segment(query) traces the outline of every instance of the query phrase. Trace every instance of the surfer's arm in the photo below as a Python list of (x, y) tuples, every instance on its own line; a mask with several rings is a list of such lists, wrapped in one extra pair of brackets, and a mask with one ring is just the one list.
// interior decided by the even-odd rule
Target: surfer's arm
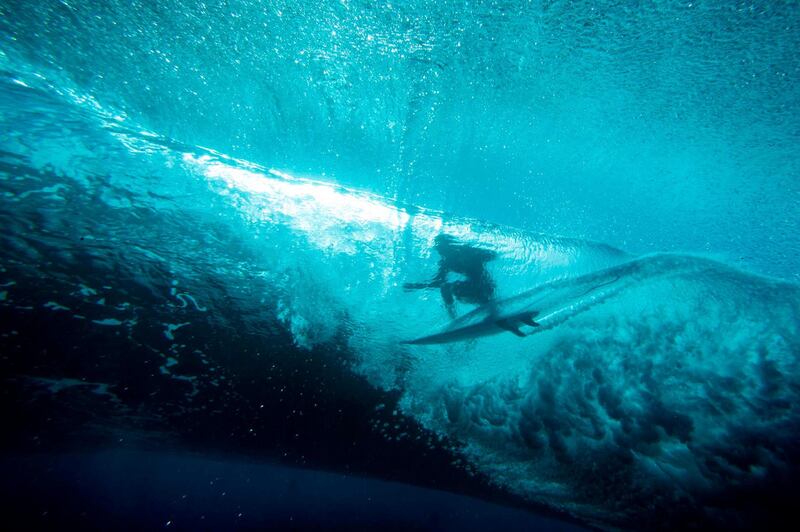
[(447, 281), (447, 277), (450, 269), (443, 258), (439, 263), (438, 271), (430, 283), (430, 287), (440, 287), (444, 285)]
[(403, 288), (407, 290), (421, 289), (425, 289), (438, 287), (438, 285), (431, 282), (425, 283), (404, 283)]

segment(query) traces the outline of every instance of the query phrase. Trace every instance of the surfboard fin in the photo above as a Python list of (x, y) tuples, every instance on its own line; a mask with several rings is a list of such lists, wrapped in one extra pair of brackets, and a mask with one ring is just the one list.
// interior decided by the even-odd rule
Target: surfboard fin
[(499, 327), (516, 335), (520, 337), (525, 337), (526, 335), (520, 331), (518, 327), (513, 323), (506, 319), (502, 319), (497, 321), (496, 323)]
[(538, 327), (541, 325), (532, 319), (537, 315), (538, 315), (538, 311), (533, 311), (526, 314), (520, 315), (519, 319), (521, 323), (531, 326)]

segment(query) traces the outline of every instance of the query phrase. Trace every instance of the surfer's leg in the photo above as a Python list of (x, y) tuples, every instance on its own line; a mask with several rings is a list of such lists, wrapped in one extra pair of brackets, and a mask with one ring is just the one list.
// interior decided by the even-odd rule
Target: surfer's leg
[(476, 288), (472, 282), (468, 281), (458, 281), (453, 283), (452, 284), (452, 291), (454, 298), (464, 303), (477, 304), (481, 304), (480, 292)]
[(440, 289), (443, 300), (447, 309), (449, 315), (453, 318), (456, 316), (454, 303), (455, 303), (453, 292), (453, 287), (451, 283), (443, 283)]

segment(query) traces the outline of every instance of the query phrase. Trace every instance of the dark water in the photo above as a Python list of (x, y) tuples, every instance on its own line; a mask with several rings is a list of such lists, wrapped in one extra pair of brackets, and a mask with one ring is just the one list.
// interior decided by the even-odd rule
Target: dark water
[(116, 451), (62, 453), (12, 454), (3, 458), (2, 466), (5, 473), (16, 479), (13, 483), (4, 480), (0, 493), (7, 505), (6, 522), (13, 520), (29, 528), (52, 527), (89, 530), (126, 529), (207, 530), (264, 528), (287, 530), (343, 530), (366, 529), (399, 530), (484, 530), (497, 526), (505, 530), (583, 530), (578, 526), (515, 509), (445, 492), (340, 473), (291, 468), (257, 462), (202, 456), (192, 453)]
[[(800, 11), (794, 5), (708, 4), (639, 5), (569, 2), (323, 2), (44, 2), (0, 2), (0, 381), (2, 519), (34, 528), (276, 528), (464, 530), (593, 527), (608, 529), (759, 528), (790, 523), (800, 468), (800, 290), (798, 283), (800, 99)], [(442, 273), (446, 253), (491, 257), (477, 269), (494, 302), (477, 310), (481, 297), (456, 297), (451, 307), (440, 288), (409, 290), (440, 276), (454, 294), (470, 288), (470, 268)], [(484, 335), (431, 346), (403, 343), (450, 328), (452, 315), (495, 319)], [(437, 243), (443, 234), (456, 244), (448, 252)]]

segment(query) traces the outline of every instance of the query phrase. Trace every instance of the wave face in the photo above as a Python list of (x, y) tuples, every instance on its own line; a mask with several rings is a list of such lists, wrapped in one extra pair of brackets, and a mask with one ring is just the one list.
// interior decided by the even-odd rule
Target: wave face
[(792, 3), (765, 7), (706, 5), (595, 6), (593, 2), (483, 2), (467, 6), (424, 0), (378, 3), (348, 0), (309, 4), (281, 1), (232, 0), (221, 6), (198, 0), (72, 2), (27, 0), (3, 3), (0, 25), (6, 55), (18, 54), (76, 84), (86, 93), (144, 127), (189, 145), (201, 145), (265, 165), (328, 178), (401, 201), (550, 234), (574, 235), (638, 252), (709, 251), (752, 270), (798, 281), (795, 258), (800, 254), (797, 164), (800, 88), (797, 80), (800, 9)]
[[(791, 113), (799, 84), (790, 84), (797, 13), (788, 7), (746, 15), (728, 8), (654, 8), (635, 15), (559, 4), (462, 8), (423, 4), (369, 6), (347, 2), (309, 8), (293, 4), (229, 2), (220, 8), (192, 2), (138, 5), (41, 2), (28, 10), (23, 3), (3, 7), (0, 65), (0, 345), (4, 391), (1, 411), (12, 427), (3, 447), (42, 446), (103, 444), (203, 446), (265, 456), (296, 465), (362, 472), (548, 510), (603, 528), (752, 527), (788, 511), (799, 471), (800, 293), (797, 282), (797, 116)], [(523, 339), (507, 333), (457, 343), (412, 347), (401, 342), (444, 328), (452, 321), (438, 291), (402, 289), (435, 276), (439, 259), (435, 240), (441, 233), (494, 254), (487, 266), (499, 299), (545, 310), (539, 333)], [(715, 46), (689, 46), (710, 26)], [(670, 253), (641, 255), (650, 250), (713, 252), (715, 257)], [(463, 317), (475, 307), (457, 301), (455, 311)], [(731, 78), (750, 84), (728, 92)], [(549, 237), (531, 229), (583, 238)]]

